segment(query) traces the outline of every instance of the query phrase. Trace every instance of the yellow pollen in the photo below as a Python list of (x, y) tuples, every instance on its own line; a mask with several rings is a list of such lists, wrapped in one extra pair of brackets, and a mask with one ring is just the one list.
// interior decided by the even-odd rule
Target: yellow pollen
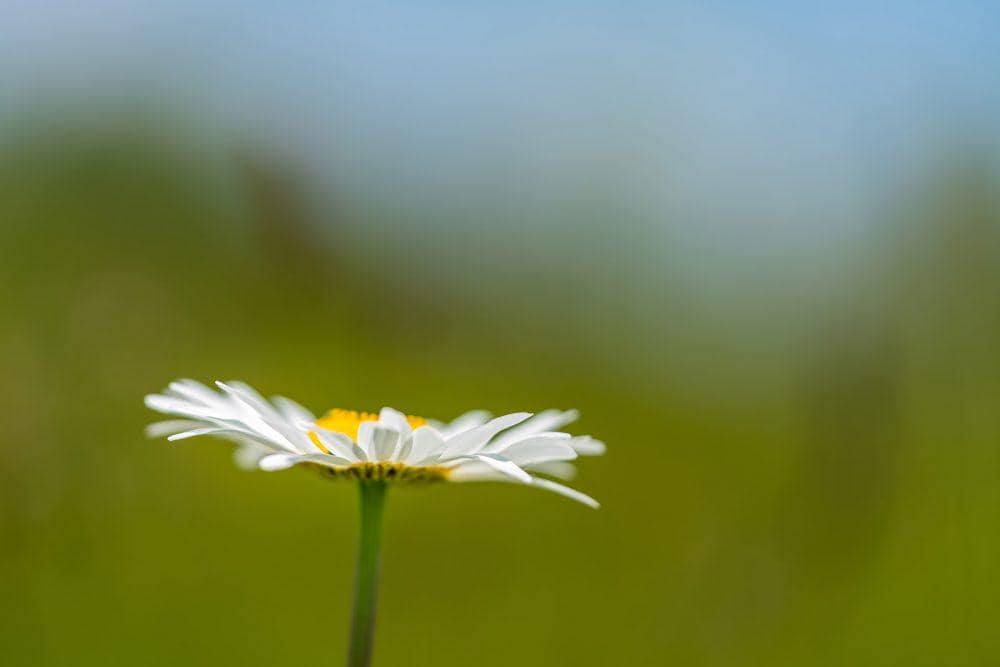
[[(360, 425), (365, 422), (378, 420), (378, 414), (342, 409), (333, 409), (316, 421), (317, 425), (327, 430), (343, 434), (356, 441)], [(408, 415), (406, 418), (411, 428), (416, 428), (427, 423), (426, 419)], [(317, 442), (318, 438), (311, 434), (311, 438), (322, 450), (327, 449)]]

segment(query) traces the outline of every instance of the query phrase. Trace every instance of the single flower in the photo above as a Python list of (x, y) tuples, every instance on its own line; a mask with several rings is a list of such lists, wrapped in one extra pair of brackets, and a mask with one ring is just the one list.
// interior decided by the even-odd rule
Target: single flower
[(276, 471), (303, 464), (335, 477), (392, 482), (444, 482), (499, 481), (529, 485), (552, 491), (596, 508), (599, 504), (591, 497), (539, 475), (568, 479), (574, 474), (572, 461), (581, 455), (602, 455), (605, 444), (588, 436), (572, 436), (555, 430), (577, 419), (577, 411), (548, 410), (535, 415), (521, 411), (491, 419), (485, 411), (469, 411), (448, 424), (405, 415), (389, 407), (383, 408), (378, 414), (336, 409), (319, 418), (298, 403), (280, 396), (267, 400), (249, 385), (240, 382), (218, 383), (219, 392), (193, 380), (177, 380), (162, 393), (146, 396), (147, 407), (182, 419), (154, 423), (147, 429), (151, 437), (169, 436), (171, 442), (205, 434), (232, 440), (239, 445), (233, 457), (238, 465)]
[(299, 465), (311, 467), (335, 478), (357, 479), (360, 492), (360, 530), (352, 622), (348, 647), (348, 667), (370, 667), (372, 654), (382, 520), (386, 491), (391, 484), (441, 482), (500, 481), (540, 487), (597, 508), (597, 501), (547, 477), (569, 479), (575, 471), (571, 461), (582, 455), (602, 455), (605, 444), (588, 436), (571, 436), (556, 430), (578, 418), (577, 411), (548, 410), (537, 414), (515, 413), (493, 418), (484, 411), (471, 411), (446, 424), (406, 415), (389, 407), (376, 414), (336, 409), (319, 418), (294, 401), (280, 396), (268, 400), (242, 382), (217, 383), (219, 392), (193, 380), (177, 380), (161, 394), (148, 395), (145, 400), (148, 408), (180, 418), (154, 423), (146, 430), (151, 437), (167, 436), (173, 441), (204, 435), (216, 436), (236, 442), (235, 462), (243, 467), (274, 471)]

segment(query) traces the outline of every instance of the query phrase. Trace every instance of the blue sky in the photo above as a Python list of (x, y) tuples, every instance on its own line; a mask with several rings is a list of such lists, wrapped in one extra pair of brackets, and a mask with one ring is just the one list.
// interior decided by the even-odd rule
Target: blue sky
[(784, 238), (863, 227), (883, 211), (886, 194), (922, 168), (940, 147), (964, 131), (997, 136), (1000, 110), (1000, 2), (807, 3), (765, 2), (602, 3), (598, 2), (190, 2), (99, 0), (88, 3), (7, 1), (0, 10), (0, 110), (24, 114), (60, 106), (58, 102), (154, 90), (161, 103), (182, 107), (229, 137), (251, 137), (336, 176), (341, 184), (395, 193), (401, 208), (425, 207), (439, 220), (457, 219), (484, 199), (517, 200), (509, 214), (522, 219), (555, 220), (561, 204), (597, 182), (650, 223), (718, 237), (718, 229), (776, 229)]

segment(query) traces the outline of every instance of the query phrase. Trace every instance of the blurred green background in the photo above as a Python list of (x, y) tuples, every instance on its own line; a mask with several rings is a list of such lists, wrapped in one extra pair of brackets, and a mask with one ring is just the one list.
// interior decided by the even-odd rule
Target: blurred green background
[(607, 441), (606, 457), (582, 460), (576, 486), (604, 503), (597, 513), (550, 494), (503, 485), (449, 485), (393, 490), (389, 500), (376, 661), (378, 665), (993, 665), (1000, 659), (1000, 214), (997, 169), (998, 11), (976, 3), (823, 10), (764, 1), (742, 7), (677, 5), (614, 10), (599, 4), (464, 8), (455, 3), (300, 6), (97, 3), (90, 10), (56, 2), (0, 9), (6, 31), (0, 98), (0, 660), (4, 665), (339, 665), (344, 654), (355, 541), (356, 489), (303, 472), (245, 473), (231, 466), (228, 445), (205, 439), (175, 444), (145, 440), (143, 396), (177, 377), (245, 380), (267, 393), (287, 394), (313, 409), (393, 407), (444, 420), (476, 406), (500, 412), (577, 407), (584, 413), (575, 430)]

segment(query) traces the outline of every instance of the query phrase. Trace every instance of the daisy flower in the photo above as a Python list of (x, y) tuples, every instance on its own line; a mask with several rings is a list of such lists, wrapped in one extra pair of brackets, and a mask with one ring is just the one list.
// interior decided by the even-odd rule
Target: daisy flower
[(348, 653), (348, 667), (367, 667), (371, 661), (382, 512), (389, 485), (440, 482), (498, 481), (542, 488), (596, 508), (597, 501), (550, 478), (571, 479), (576, 469), (571, 462), (581, 456), (603, 454), (605, 444), (589, 436), (573, 436), (557, 430), (577, 419), (577, 411), (547, 410), (537, 414), (521, 412), (495, 417), (482, 410), (470, 411), (447, 423), (406, 415), (388, 406), (376, 414), (335, 408), (319, 418), (293, 400), (278, 396), (267, 399), (243, 382), (216, 383), (218, 391), (192, 380), (175, 380), (161, 393), (146, 396), (147, 407), (176, 418), (149, 425), (147, 435), (175, 441), (205, 435), (235, 441), (234, 460), (240, 467), (276, 471), (302, 465), (334, 478), (359, 480), (361, 520), (354, 608)]
[(146, 396), (146, 405), (151, 409), (182, 418), (153, 424), (147, 430), (152, 437), (167, 435), (171, 442), (207, 434), (237, 442), (234, 459), (240, 467), (277, 471), (304, 464), (334, 477), (393, 482), (441, 482), (500, 481), (540, 487), (597, 508), (596, 500), (545, 477), (570, 479), (576, 471), (570, 462), (582, 455), (603, 454), (604, 444), (588, 436), (571, 436), (556, 430), (577, 419), (577, 411), (548, 410), (535, 415), (523, 411), (493, 418), (483, 410), (468, 412), (448, 424), (407, 415), (388, 407), (376, 414), (335, 408), (319, 418), (294, 401), (280, 396), (267, 400), (247, 384), (239, 382), (218, 383), (219, 392), (193, 380), (177, 380), (162, 393)]

